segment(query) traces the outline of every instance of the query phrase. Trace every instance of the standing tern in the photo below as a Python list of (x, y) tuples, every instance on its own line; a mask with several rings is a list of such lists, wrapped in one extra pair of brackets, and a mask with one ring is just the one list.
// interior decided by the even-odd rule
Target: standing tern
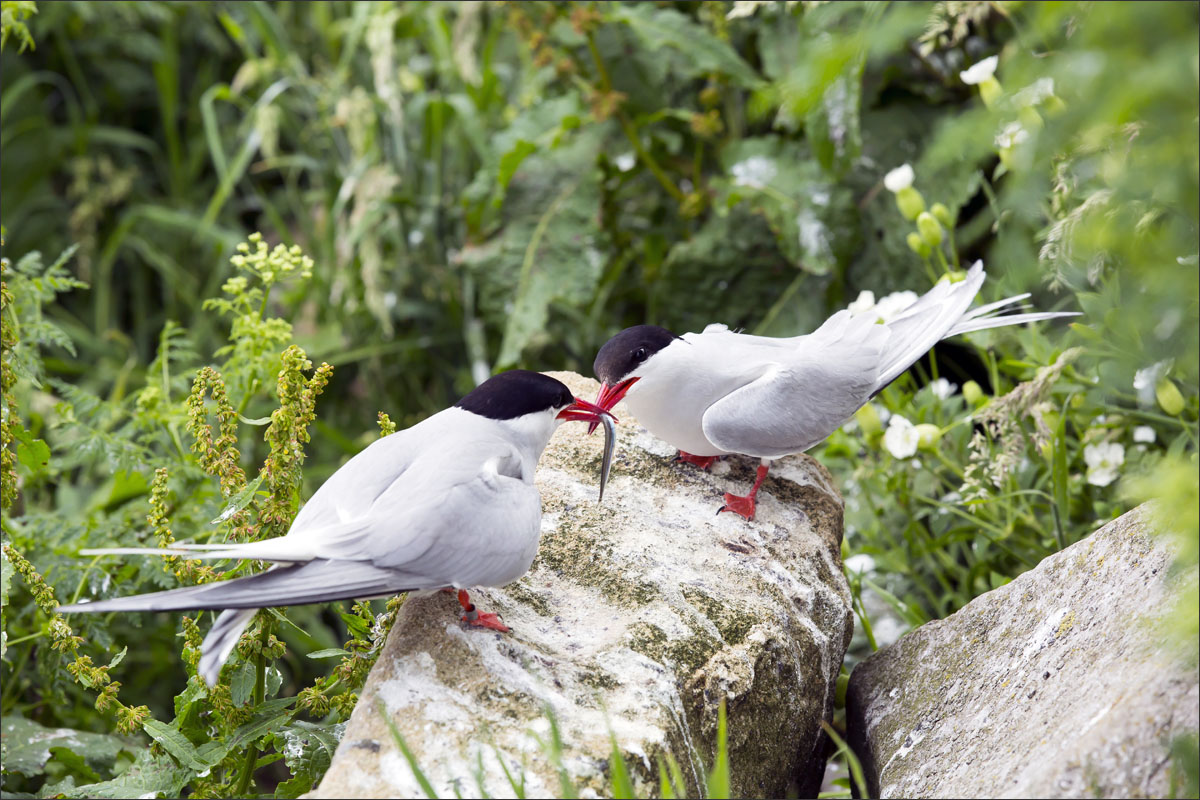
[[(183, 555), (194, 558), (267, 560), (277, 565), (257, 575), (173, 590), (59, 607), (61, 612), (223, 610), (203, 643), (199, 672), (210, 686), (258, 608), (392, 595), (405, 591), (456, 587), (467, 624), (507, 632), (496, 614), (477, 612), (464, 587), (506, 585), (528, 572), (538, 547), (541, 513), (540, 495), (533, 482), (536, 464), (556, 429), (564, 421), (604, 422), (611, 443), (612, 414), (574, 395), (559, 380), (534, 372), (515, 370), (491, 377), (452, 407), (371, 444), (335, 472), (300, 511), (286, 535), (257, 542), (234, 544), (176, 544), (169, 548), (116, 548), (81, 551), (85, 554)], [(609, 445), (601, 472), (601, 497), (612, 457)]]
[(755, 514), (755, 497), (767, 474), (772, 459), (805, 451), (822, 441), (852, 417), (854, 413), (942, 339), (965, 332), (1074, 315), (1070, 312), (1002, 313), (1030, 295), (1017, 295), (967, 311), (986, 278), (978, 260), (959, 283), (942, 282), (882, 325), (874, 315), (838, 311), (812, 334), (788, 338), (773, 338), (737, 333), (718, 323), (681, 337), (657, 325), (639, 325), (621, 331), (601, 348), (594, 362), (594, 372), (602, 384), (596, 404), (607, 411), (624, 398), (633, 414), (652, 433), (679, 449), (679, 459), (706, 469), (720, 456), (735, 453), (761, 458), (755, 481), (746, 497), (725, 493), (721, 511), (732, 511), (752, 521)]

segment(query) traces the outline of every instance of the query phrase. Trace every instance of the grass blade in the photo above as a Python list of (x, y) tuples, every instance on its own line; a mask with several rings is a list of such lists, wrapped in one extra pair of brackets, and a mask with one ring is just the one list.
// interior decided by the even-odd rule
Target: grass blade
[(730, 765), (728, 751), (726, 701), (722, 699), (718, 712), (718, 723), (717, 750), (712, 771), (708, 774), (706, 796), (712, 800), (720, 798), (727, 798), (731, 797), (730, 780)]
[(432, 785), (420, 767), (415, 757), (381, 701), (379, 710), (397, 746), (408, 763), (419, 785), (428, 798), (435, 800), (438, 796)]
[(833, 741), (838, 748), (833, 758), (841, 757), (845, 758), (852, 779), (857, 788), (857, 797), (868, 797), (867, 786), (861, 764), (855, 753), (830, 724), (823, 720), (821, 724), (826, 733)]
[(610, 731), (610, 739), (612, 747), (609, 760), (611, 769), (612, 797), (616, 800), (632, 800), (635, 795), (627, 765), (619, 749), (615, 735)]

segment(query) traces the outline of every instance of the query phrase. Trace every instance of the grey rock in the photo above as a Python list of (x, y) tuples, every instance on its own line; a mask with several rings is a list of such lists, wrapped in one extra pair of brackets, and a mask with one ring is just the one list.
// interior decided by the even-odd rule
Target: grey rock
[(1002, 587), (982, 595), (945, 620), (927, 623), (864, 661), (853, 671), (848, 688), (847, 715), (851, 744), (862, 759), (871, 797), (1160, 797), (1169, 795), (1169, 749), (1174, 736), (1198, 730), (1198, 678), (1195, 666), (1178, 661), (1177, 645), (1167, 639), (1161, 622), (1179, 588), (1169, 576), (1170, 553), (1150, 535), (1151, 507), (1142, 505)]
[[(617, 457), (603, 506), (596, 504), (602, 437), (587, 437), (582, 424), (561, 427), (542, 459), (537, 478), (544, 509), (539, 555), (530, 574), (508, 587), (471, 593), (481, 610), (498, 612), (513, 631), (505, 635), (460, 626), (455, 599), (449, 593), (409, 597), (365, 686), (330, 768), (313, 797), (424, 797), (384, 720), (389, 716), (438, 794), (513, 796), (505, 766), (532, 797), (559, 795), (559, 775), (541, 743), (551, 738), (546, 708), (552, 709), (563, 744), (562, 765), (583, 796), (610, 796), (610, 730), (631, 771), (639, 796), (657, 794), (659, 758), (669, 752), (679, 761), (693, 797), (714, 757), (719, 701), (727, 700), (734, 796), (783, 796), (788, 790), (813, 795), (823, 774), (825, 741), (819, 723), (831, 715), (836, 679), (852, 630), (851, 601), (841, 568), (842, 502), (827, 471), (803, 455), (780, 462), (762, 488), (756, 522), (717, 512), (722, 491), (748, 488), (756, 463), (729, 458), (709, 474), (670, 460), (675, 452), (638, 427), (619, 405)], [(599, 385), (571, 373), (553, 373), (581, 397), (594, 397)]]

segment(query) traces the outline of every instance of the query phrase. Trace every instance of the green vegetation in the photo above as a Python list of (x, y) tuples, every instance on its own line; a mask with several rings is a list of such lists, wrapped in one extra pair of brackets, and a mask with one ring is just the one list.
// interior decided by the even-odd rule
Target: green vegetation
[[(860, 626), (850, 663), (902, 628), (946, 615), (1147, 498), (1159, 497), (1190, 593), (1169, 628), (1185, 657), (1197, 651), (1197, 445), (1200, 410), (1198, 8), (1197, 4), (851, 3), (2, 3), (3, 407), (3, 784), (6, 794), (299, 796), (322, 774), (397, 604), (262, 612), (212, 691), (193, 674), (203, 621), (168, 615), (57, 616), (55, 603), (212, 580), (204, 563), (144, 557), (79, 559), (78, 548), (279, 535), (314, 487), (378, 433), (409, 425), (448, 404), (492, 371), (515, 366), (588, 372), (596, 349), (621, 327), (650, 320), (684, 332), (717, 321), (767, 335), (799, 334), (848, 304), (885, 316), (898, 290), (924, 291), (982, 258), (990, 271), (983, 302), (1027, 291), (1038, 308), (1083, 311), (1077, 322), (978, 332), (942, 345), (812, 453), (832, 470), (848, 500), (845, 548)], [(8, 750), (9, 734), (32, 726), (90, 732), (34, 752)]]

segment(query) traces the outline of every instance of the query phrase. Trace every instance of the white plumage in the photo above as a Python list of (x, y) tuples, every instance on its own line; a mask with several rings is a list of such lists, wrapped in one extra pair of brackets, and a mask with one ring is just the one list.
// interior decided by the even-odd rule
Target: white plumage
[[(587, 414), (589, 404), (572, 397), (564, 385), (550, 377), (518, 371), (497, 376), (476, 391), (513, 374), (546, 394), (546, 407), (505, 418), (493, 418), (458, 407), (448, 408), (414, 426), (377, 441), (349, 460), (314, 493), (283, 537), (242, 544), (179, 544), (170, 548), (113, 548), (82, 553), (180, 555), (191, 558), (267, 560), (276, 564), (271, 570), (249, 577), (162, 592), (61, 607), (64, 612), (147, 611), (224, 609), (202, 646), (201, 672), (210, 685), (257, 608), (389, 595), (407, 591), (449, 587), (502, 586), (526, 573), (539, 545), (541, 509), (533, 474), (542, 452), (568, 413)], [(479, 403), (487, 414), (498, 403), (492, 399)]]
[[(942, 339), (965, 332), (1073, 315), (1065, 312), (1002, 313), (1029, 295), (1021, 295), (968, 310), (986, 278), (981, 262), (976, 262), (961, 282), (941, 282), (883, 325), (872, 315), (839, 311), (811, 334), (788, 338), (773, 338), (737, 333), (718, 323), (678, 338), (654, 325), (628, 329), (610, 340), (596, 357), (596, 373), (605, 384), (597, 403), (608, 409), (623, 397), (633, 415), (650, 431), (689, 456), (706, 457), (738, 453), (769, 460), (812, 448), (845, 423), (855, 412)], [(726, 495), (727, 504), (744, 499)], [(753, 490), (747, 507), (753, 515)], [(767, 472), (762, 468), (755, 490)]]

